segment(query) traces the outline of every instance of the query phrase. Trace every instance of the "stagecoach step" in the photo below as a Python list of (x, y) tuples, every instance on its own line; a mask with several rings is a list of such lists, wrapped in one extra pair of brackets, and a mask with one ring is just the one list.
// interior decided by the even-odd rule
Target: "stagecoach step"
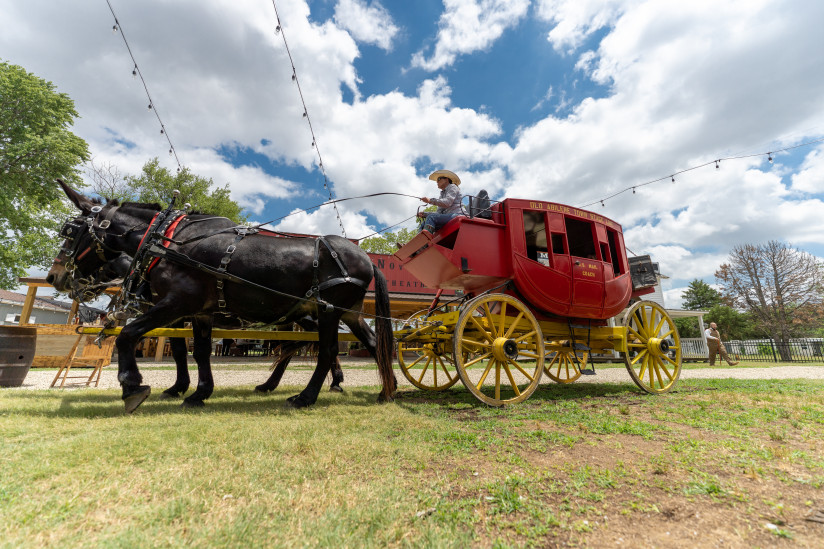
[(573, 344), (573, 349), (577, 351), (591, 351), (591, 347), (588, 346), (582, 343), (577, 343), (577, 342)]

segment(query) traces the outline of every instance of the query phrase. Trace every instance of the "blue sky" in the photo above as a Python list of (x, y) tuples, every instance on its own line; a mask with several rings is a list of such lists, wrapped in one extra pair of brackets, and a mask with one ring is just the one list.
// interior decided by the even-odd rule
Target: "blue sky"
[[(390, 191), (419, 196), (436, 194), (427, 171), (443, 167), (460, 173), (467, 194), (485, 188), (494, 198), (521, 197), (584, 205), (622, 223), (630, 250), (653, 255), (669, 278), (664, 289), (668, 305), (678, 306), (682, 289), (695, 277), (709, 282), (734, 245), (780, 239), (824, 258), (824, 148), (821, 143), (773, 156), (723, 161), (719, 170), (711, 166), (624, 193), (601, 204), (597, 201), (621, 190), (719, 158), (775, 151), (824, 137), (824, 67), (818, 23), (824, 19), (824, 3), (771, 0), (674, 2), (646, 0), (459, 0), (400, 2), (357, 0), (276, 1), (319, 147), (312, 149), (311, 138), (270, 0), (144, 0), (139, 3), (111, 0), (122, 29), (113, 34), (111, 12), (98, 0), (56, 3), (45, 0), (0, 0), (0, 50), (3, 58), (49, 80), (73, 98), (81, 116), (74, 130), (89, 143), (96, 163), (113, 163), (124, 173), (134, 173), (154, 155), (173, 170), (176, 166), (139, 82), (131, 77), (133, 66), (120, 34), (125, 33), (182, 164), (222, 185), (228, 184), (253, 221), (266, 221), (294, 213), (277, 227), (301, 232), (340, 233), (337, 217), (331, 208), (295, 214), (328, 198), (316, 160), (319, 149), (334, 196), (341, 198)], [(339, 210), (348, 237), (359, 237), (412, 216), (420, 201), (397, 196), (340, 203)]]

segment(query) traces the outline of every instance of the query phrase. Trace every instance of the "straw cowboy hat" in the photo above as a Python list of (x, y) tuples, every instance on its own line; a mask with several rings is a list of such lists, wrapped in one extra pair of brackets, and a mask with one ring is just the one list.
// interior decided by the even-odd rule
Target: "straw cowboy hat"
[(461, 182), (459, 177), (455, 173), (451, 171), (441, 169), (443, 170), (438, 170), (429, 175), (428, 179), (438, 182), (437, 181), (439, 177), (445, 177), (451, 180), (451, 182), (459, 186)]

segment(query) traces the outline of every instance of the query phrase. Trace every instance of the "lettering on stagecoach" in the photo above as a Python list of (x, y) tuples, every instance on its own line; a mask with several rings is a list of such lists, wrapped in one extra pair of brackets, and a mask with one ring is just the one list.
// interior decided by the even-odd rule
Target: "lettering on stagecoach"
[(530, 209), (539, 210), (544, 210), (548, 212), (572, 215), (598, 223), (609, 226), (617, 230), (621, 227), (614, 222), (598, 214), (582, 210), (572, 207), (560, 204), (534, 201), (530, 201), (529, 204)]
[(582, 271), (582, 275), (585, 277), (590, 277), (594, 278), (596, 277), (596, 273), (594, 272), (586, 271)]

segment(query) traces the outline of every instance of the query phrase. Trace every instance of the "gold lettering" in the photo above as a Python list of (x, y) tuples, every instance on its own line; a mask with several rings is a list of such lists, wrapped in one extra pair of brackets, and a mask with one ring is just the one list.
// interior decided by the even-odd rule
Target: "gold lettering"
[(543, 203), (537, 202), (530, 202), (530, 208), (535, 209), (543, 209)]
[(582, 271), (582, 275), (586, 277), (596, 277), (596, 273), (587, 271)]

